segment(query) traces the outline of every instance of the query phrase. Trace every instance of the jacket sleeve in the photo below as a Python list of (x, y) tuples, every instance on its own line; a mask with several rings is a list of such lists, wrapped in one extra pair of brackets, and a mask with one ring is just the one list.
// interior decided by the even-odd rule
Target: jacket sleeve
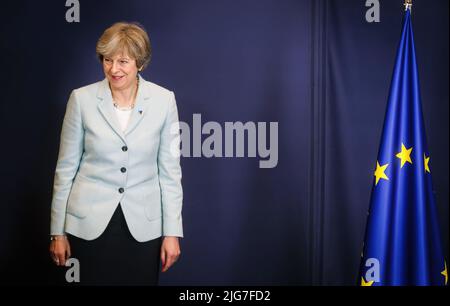
[(165, 121), (160, 134), (160, 144), (158, 154), (158, 162), (159, 182), (161, 191), (163, 222), (163, 236), (172, 236), (183, 237), (182, 217), (181, 213), (182, 209), (183, 194), (181, 182), (180, 151), (180, 140), (178, 114), (175, 97), (172, 91)]
[(78, 170), (84, 147), (84, 128), (82, 122), (81, 109), (76, 97), (76, 92), (73, 90), (67, 104), (60, 137), (60, 144), (58, 158), (55, 172), (53, 190), (51, 209), (51, 218), (50, 231), (51, 235), (60, 235), (64, 234), (64, 229), (67, 203), (74, 178)]

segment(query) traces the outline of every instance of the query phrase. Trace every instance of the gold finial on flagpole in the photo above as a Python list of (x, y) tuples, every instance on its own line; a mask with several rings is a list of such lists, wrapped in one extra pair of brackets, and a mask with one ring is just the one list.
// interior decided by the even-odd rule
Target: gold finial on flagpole
[(406, 11), (409, 9), (411, 12), (412, 8), (412, 0), (405, 0), (404, 4), (405, 8), (405, 12)]

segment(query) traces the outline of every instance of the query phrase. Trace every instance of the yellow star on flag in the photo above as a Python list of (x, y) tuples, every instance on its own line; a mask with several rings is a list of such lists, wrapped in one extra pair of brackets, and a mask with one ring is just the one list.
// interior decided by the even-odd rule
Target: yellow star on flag
[(379, 163), (377, 160), (377, 165), (376, 169), (374, 173), (374, 175), (376, 178), (376, 186), (381, 178), (382, 179), (389, 180), (389, 179), (385, 173), (385, 171), (389, 164), (386, 164), (382, 166), (381, 167)]
[(361, 286), (372, 286), (374, 282), (373, 280), (368, 282), (365, 281), (364, 277), (361, 277)]
[(448, 279), (448, 275), (447, 268), (445, 260), (444, 262), (445, 267), (444, 271), (441, 272), (441, 273), (445, 278), (445, 285), (447, 285)]
[(395, 156), (400, 159), (401, 159), (401, 167), (402, 169), (404, 165), (407, 161), (408, 162), (412, 164), (412, 161), (410, 156), (413, 149), (412, 147), (408, 149), (405, 147), (403, 143), (402, 142), (402, 147), (401, 152), (400, 152)]
[(431, 173), (430, 170), (429, 165), (430, 157), (426, 157), (425, 153), (424, 156), (424, 162), (425, 172)]

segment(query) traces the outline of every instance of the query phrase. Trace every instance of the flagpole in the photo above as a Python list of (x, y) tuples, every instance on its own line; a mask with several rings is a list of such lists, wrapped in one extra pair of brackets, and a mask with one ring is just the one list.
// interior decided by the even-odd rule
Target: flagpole
[(405, 12), (406, 11), (409, 9), (411, 13), (412, 11), (412, 0), (405, 0), (404, 4), (405, 8)]

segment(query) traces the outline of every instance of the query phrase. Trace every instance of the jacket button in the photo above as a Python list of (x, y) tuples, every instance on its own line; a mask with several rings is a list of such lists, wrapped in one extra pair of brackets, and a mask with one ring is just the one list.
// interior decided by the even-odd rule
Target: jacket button
[(128, 150), (127, 146), (123, 146), (122, 149), (122, 151), (126, 152)]
[(124, 167), (123, 167), (119, 170), (123, 173), (127, 172), (126, 171), (126, 168)]
[(123, 193), (124, 191), (124, 187), (123, 189), (122, 187), (118, 189), (119, 193)]

